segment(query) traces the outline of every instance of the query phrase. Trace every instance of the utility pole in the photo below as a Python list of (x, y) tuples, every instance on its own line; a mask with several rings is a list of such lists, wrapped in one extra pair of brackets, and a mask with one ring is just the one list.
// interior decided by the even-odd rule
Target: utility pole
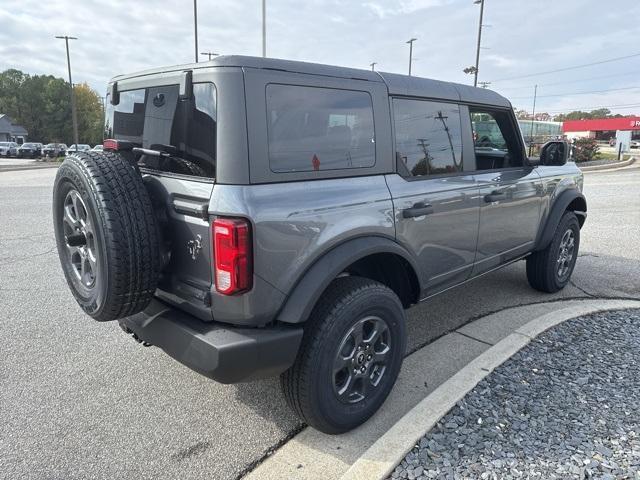
[(214, 52), (210, 52), (208, 51), (207, 52), (203, 52), (199, 53), (202, 55), (206, 55), (208, 56), (208, 60), (211, 61), (212, 57), (218, 56), (219, 54)]
[(265, 58), (266, 56), (266, 0), (262, 0), (262, 57)]
[(198, 32), (197, 11), (197, 0), (194, 0), (194, 32), (195, 46), (194, 50), (195, 56), (195, 63), (198, 63)]
[(484, 0), (475, 0), (473, 4), (480, 4), (480, 13), (478, 30), (477, 43), (476, 56), (474, 76), (474, 87), (477, 86), (479, 62), (481, 44), (482, 26), (483, 20)]
[(533, 143), (534, 136), (533, 131), (535, 119), (536, 100), (537, 98), (537, 83), (534, 87), (533, 108), (531, 124), (530, 129), (529, 155), (530, 156), (532, 155), (532, 151)]
[(411, 38), (411, 39), (406, 42), (406, 43), (410, 45), (409, 60), (409, 66), (408, 75), (411, 76), (412, 72), (412, 56), (413, 42), (414, 42), (418, 39), (416, 38)]
[(375, 66), (377, 63), (378, 62), (373, 62), (369, 65), (371, 66), (371, 70), (374, 71), (375, 71)]
[(72, 118), (74, 138), (74, 142), (76, 146), (76, 152), (79, 141), (77, 117), (75, 95), (72, 80), (70, 61), (69, 47), (68, 40), (77, 40), (77, 37), (73, 37), (64, 35), (66, 36), (56, 36), (55, 38), (65, 40), (67, 61), (68, 67), (68, 72), (70, 88), (71, 100)]

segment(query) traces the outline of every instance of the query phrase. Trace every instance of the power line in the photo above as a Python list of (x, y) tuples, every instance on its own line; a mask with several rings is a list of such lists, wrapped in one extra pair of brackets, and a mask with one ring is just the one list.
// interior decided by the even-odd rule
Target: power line
[[(570, 93), (569, 92), (565, 93), (556, 94), (540, 95), (536, 96), (539, 98), (556, 97), (569, 96), (589, 94), (598, 93), (603, 93), (607, 92), (629, 90), (636, 89), (640, 88), (640, 86), (633, 86), (629, 87), (615, 88), (611, 89), (599, 90), (586, 91)], [(520, 97), (509, 97), (512, 99), (530, 99), (534, 96), (522, 96)]]
[[(543, 87), (560, 85), (576, 83), (585, 82), (601, 79), (616, 77), (616, 78), (624, 76), (635, 75), (640, 74), (640, 70), (635, 70), (635, 71), (620, 73), (598, 76), (593, 76), (586, 78), (582, 78), (574, 80), (565, 81), (548, 83), (542, 84), (538, 84), (539, 87)], [(498, 89), (503, 90), (530, 89), (534, 88), (534, 85), (525, 85), (527, 86), (509, 87), (501, 87)]]
[(527, 78), (565, 71), (603, 64), (636, 57), (640, 57), (640, 53), (637, 53), (629, 55), (598, 61), (579, 65), (552, 70), (511, 77), (507, 77), (499, 79), (492, 80), (492, 82), (498, 82), (502, 81), (518, 79), (523, 78)]
[(568, 107), (560, 109), (554, 110), (545, 110), (544, 113), (561, 113), (575, 111), (587, 111), (605, 108), (613, 110), (617, 109), (634, 108), (640, 107), (640, 103), (636, 103), (632, 104), (624, 104), (604, 105), (584, 107)]

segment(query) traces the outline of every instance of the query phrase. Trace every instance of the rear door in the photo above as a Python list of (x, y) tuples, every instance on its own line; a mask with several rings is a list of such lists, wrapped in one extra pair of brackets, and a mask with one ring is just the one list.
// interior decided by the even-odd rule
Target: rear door
[(479, 214), (478, 188), (472, 172), (468, 172), (463, 157), (461, 108), (458, 104), (414, 99), (393, 98), (393, 109), (396, 164), (397, 174), (387, 175), (387, 182), (393, 199), (397, 239), (415, 254), (421, 267), (422, 283), (426, 288), (425, 294), (431, 294), (467, 279), (470, 275), (475, 257)]
[(501, 265), (530, 251), (537, 235), (542, 199), (542, 182), (535, 168), (526, 165), (524, 144), (511, 111), (481, 107), (470, 107), (470, 118), (475, 146), (476, 178), (480, 191), (480, 218), (477, 259), (473, 274), (479, 274)]
[(108, 97), (104, 137), (133, 142), (136, 146), (167, 153), (163, 156), (147, 154), (138, 156), (137, 162), (152, 198), (162, 232), (164, 265), (156, 295), (169, 302), (205, 320), (211, 320), (210, 298), (212, 261), (208, 207), (213, 188), (216, 169), (216, 129), (217, 125), (216, 86), (210, 81), (200, 81), (194, 74), (193, 93), (189, 98), (181, 98), (179, 91), (180, 74), (164, 76), (151, 86), (132, 82), (120, 81), (118, 87), (120, 99), (118, 105), (111, 105)]

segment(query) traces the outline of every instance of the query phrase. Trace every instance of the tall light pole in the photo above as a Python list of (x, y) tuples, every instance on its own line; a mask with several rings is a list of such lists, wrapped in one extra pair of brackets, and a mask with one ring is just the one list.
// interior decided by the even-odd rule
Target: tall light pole
[(197, 0), (194, 0), (194, 30), (195, 46), (194, 50), (195, 56), (195, 63), (198, 63), (198, 32), (197, 11)]
[(77, 40), (77, 37), (68, 36), (56, 36), (55, 38), (65, 40), (67, 61), (68, 65), (68, 72), (70, 88), (71, 100), (72, 118), (74, 138), (74, 142), (76, 146), (76, 151), (79, 142), (77, 117), (75, 95), (72, 79), (70, 62), (69, 45), (69, 40)]
[(481, 43), (482, 28), (483, 20), (484, 0), (475, 0), (473, 4), (480, 4), (480, 11), (478, 31), (477, 41), (476, 58), (475, 62), (474, 79), (474, 87), (477, 87), (478, 75), (479, 62)]
[(371, 70), (374, 71), (375, 71), (375, 65), (378, 63), (376, 62), (372, 62), (371, 64), (370, 62)]
[(211, 61), (212, 57), (218, 56), (219, 54), (214, 52), (210, 52), (208, 51), (207, 52), (203, 52), (199, 53), (202, 55), (206, 55), (208, 56), (208, 60)]
[(262, 0), (262, 58), (266, 57), (266, 0)]
[(532, 152), (534, 137), (533, 131), (535, 123), (535, 111), (536, 107), (537, 91), (537, 83), (534, 87), (533, 107), (531, 124), (530, 125), (530, 133), (529, 152), (529, 156), (531, 156)]
[(412, 56), (413, 42), (414, 42), (418, 39), (416, 38), (411, 38), (411, 39), (406, 42), (406, 43), (410, 45), (409, 60), (409, 66), (408, 75), (411, 76), (412, 68)]

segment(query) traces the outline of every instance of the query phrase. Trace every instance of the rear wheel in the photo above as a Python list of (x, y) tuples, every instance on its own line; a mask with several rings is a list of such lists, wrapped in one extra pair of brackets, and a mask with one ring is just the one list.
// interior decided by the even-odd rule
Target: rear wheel
[(550, 293), (556, 292), (564, 288), (569, 281), (577, 260), (580, 238), (580, 228), (578, 220), (575, 214), (569, 211), (564, 214), (559, 223), (550, 244), (543, 250), (534, 253), (527, 257), (526, 264), (527, 277), (530, 285), (538, 290)]
[(113, 152), (76, 152), (67, 156), (58, 171), (54, 186), (53, 209), (55, 234), (59, 257), (68, 285), (81, 308), (94, 319), (102, 321), (113, 320), (138, 313), (147, 306), (155, 290), (160, 270), (159, 236), (152, 204), (141, 177), (125, 159)]
[(315, 308), (305, 328), (305, 333), (296, 362), (281, 378), (284, 394), (290, 406), (307, 424), (325, 433), (334, 434), (345, 432), (361, 424), (374, 414), (386, 399), (396, 380), (403, 360), (406, 345), (405, 316), (401, 302), (392, 290), (377, 282), (359, 277), (343, 277), (335, 280), (326, 291)]

